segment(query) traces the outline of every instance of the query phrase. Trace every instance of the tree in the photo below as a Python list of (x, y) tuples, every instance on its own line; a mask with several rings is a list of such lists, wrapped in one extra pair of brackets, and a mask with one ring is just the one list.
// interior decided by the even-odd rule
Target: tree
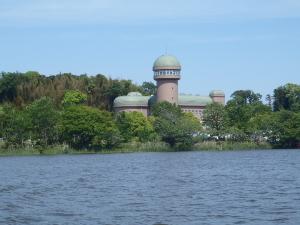
[(46, 146), (52, 144), (56, 142), (58, 137), (57, 128), (57, 124), (59, 117), (59, 112), (55, 109), (53, 101), (50, 98), (44, 97), (35, 101), (31, 104), (27, 106), (26, 111), (31, 122), (31, 129), (32, 137), (39, 145)]
[(235, 91), (231, 96), (231, 98), (235, 101), (239, 103), (237, 104), (244, 105), (249, 104), (260, 103), (261, 101), (262, 95), (258, 93), (254, 93), (253, 91), (249, 90), (237, 90), (239, 91)]
[(27, 71), (24, 75), (25, 77), (32, 78), (42, 76), (38, 73), (40, 72), (34, 71)]
[(2, 72), (1, 74), (0, 83), (0, 102), (10, 101), (8, 102), (14, 101), (17, 96), (17, 85), (21, 83), (21, 82), (25, 80), (22, 75), (21, 73), (6, 73)]
[(82, 104), (86, 103), (87, 99), (87, 95), (79, 91), (70, 90), (66, 91), (62, 102), (62, 104), (65, 106), (75, 105)]
[(61, 73), (56, 75), (46, 76), (34, 71), (29, 71), (25, 73), (14, 72), (16, 73), (8, 73), (2, 72), (0, 75), (0, 103), (11, 103), (19, 107), (23, 107), (25, 105), (30, 104), (34, 101), (46, 96), (52, 99), (55, 105), (59, 107), (62, 103), (65, 95), (65, 90), (76, 91), (87, 94), (87, 105), (97, 107), (108, 110), (112, 110), (115, 97), (122, 95), (127, 95), (128, 92), (141, 90), (141, 87), (134, 84), (129, 80), (121, 80), (108, 78), (104, 75), (98, 74), (95, 76), (88, 76), (84, 74), (79, 76), (68, 73)]
[(203, 113), (203, 123), (209, 130), (214, 136), (221, 136), (225, 131), (227, 123), (227, 117), (226, 113), (225, 108), (224, 106), (218, 103), (212, 103), (206, 107)]
[(64, 108), (60, 125), (60, 129), (62, 137), (62, 140), (66, 142), (71, 146), (77, 149), (86, 149), (97, 148), (95, 149), (111, 148), (116, 146), (120, 143), (121, 139), (119, 132), (116, 125), (113, 120), (111, 113), (86, 106), (82, 106), (72, 106)]
[(286, 148), (295, 148), (300, 142), (300, 113), (295, 113), (291, 111), (281, 110), (282, 111), (268, 113), (264, 114), (258, 115), (252, 119), (253, 134), (257, 134), (262, 137), (266, 139), (271, 145), (275, 147)]
[(275, 118), (276, 124), (279, 128), (279, 138), (278, 145), (276, 146), (287, 148), (295, 148), (300, 142), (300, 113), (291, 112), (291, 111), (282, 110), (278, 112), (276, 112)]
[(111, 81), (111, 85), (108, 90), (107, 88), (106, 94), (109, 100), (109, 110), (112, 111), (113, 107), (113, 102), (115, 98), (119, 96), (126, 95), (130, 92), (134, 91), (138, 91), (139, 88), (133, 85), (131, 81), (129, 80), (113, 80)]
[(265, 101), (266, 99), (267, 102), (267, 106), (271, 108), (272, 110), (273, 101), (272, 97), (269, 93), (268, 95), (267, 93)]
[(117, 124), (122, 136), (126, 142), (136, 139), (141, 142), (148, 141), (155, 139), (156, 134), (155, 133), (153, 126), (149, 120), (140, 112), (121, 112), (123, 113), (118, 113), (116, 118)]
[(142, 87), (141, 85), (142, 93), (145, 95), (155, 95), (156, 93), (156, 85), (152, 82), (143, 82)]
[(228, 101), (226, 106), (225, 107), (226, 112), (228, 116), (228, 125), (232, 127), (233, 126), (237, 128), (237, 129), (246, 133), (249, 133), (249, 124), (248, 124), (251, 118), (259, 114), (264, 114), (262, 113), (270, 112), (271, 110), (268, 106), (264, 105), (261, 100), (261, 95), (257, 93), (255, 93), (249, 90), (243, 91), (239, 90), (241, 91), (237, 91), (232, 94), (232, 99)]
[(287, 85), (281, 86), (274, 90), (274, 101), (273, 103), (274, 107), (274, 111), (278, 111), (282, 109), (289, 110), (296, 112), (300, 110), (300, 85), (288, 83)]
[(162, 140), (171, 145), (171, 147), (186, 148), (190, 148), (193, 143), (193, 137), (200, 131), (201, 127), (199, 120), (191, 119), (191, 114), (184, 114), (179, 107), (168, 102), (161, 102), (153, 106), (152, 112), (155, 118), (154, 127), (157, 133), (161, 136)]
[(4, 140), (6, 142), (7, 146), (20, 147), (24, 147), (25, 143), (26, 140), (30, 138), (30, 132), (29, 128), (31, 127), (30, 120), (28, 116), (24, 110), (19, 110), (14, 107), (10, 105), (5, 105), (0, 108), (0, 116), (1, 136)]

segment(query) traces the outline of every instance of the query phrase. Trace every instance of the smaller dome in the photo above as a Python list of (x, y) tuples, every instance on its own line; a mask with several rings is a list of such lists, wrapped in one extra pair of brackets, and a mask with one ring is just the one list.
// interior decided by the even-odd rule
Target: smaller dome
[(151, 96), (132, 96), (126, 95), (128, 96), (120, 96), (116, 98), (115, 99), (113, 104), (114, 106), (114, 108), (127, 107), (148, 107), (148, 102)]
[(213, 96), (225, 96), (225, 95), (224, 91), (220, 90), (214, 90), (212, 91), (211, 91), (209, 95), (212, 97)]
[(130, 92), (126, 95), (129, 96), (141, 96), (143, 95), (139, 92)]
[(170, 69), (181, 70), (181, 66), (180, 63), (176, 57), (171, 55), (163, 55), (159, 57), (155, 60), (155, 61), (153, 65), (153, 71), (159, 70)]

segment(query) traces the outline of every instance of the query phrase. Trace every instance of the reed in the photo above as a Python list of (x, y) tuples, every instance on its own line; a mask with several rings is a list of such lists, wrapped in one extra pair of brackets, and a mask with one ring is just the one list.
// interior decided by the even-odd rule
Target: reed
[(244, 142), (231, 142), (225, 141), (221, 142), (207, 141), (208, 142), (204, 142), (196, 143), (192, 148), (192, 150), (197, 151), (202, 151), (200, 150), (206, 151), (211, 150), (215, 151), (230, 150), (244, 150), (263, 149), (272, 149), (272, 146), (269, 144), (264, 142), (264, 143)]
[[(0, 147), (0, 156), (15, 156), (38, 155), (49, 155), (72, 154), (104, 154), (123, 153), (146, 152), (166, 152), (183, 151), (187, 151), (186, 149), (172, 148), (167, 144), (163, 142), (147, 142), (143, 143), (139, 142), (132, 142), (128, 143), (124, 143), (117, 148), (113, 149), (95, 150), (97, 149), (88, 149), (76, 150), (71, 148), (66, 145), (59, 145), (44, 147), (40, 147), (10, 148), (6, 148)], [(272, 147), (267, 143), (259, 143), (259, 144), (252, 142), (220, 142), (208, 141), (206, 142), (200, 142), (193, 145), (188, 151), (213, 151), (236, 150), (263, 149), (271, 149)]]

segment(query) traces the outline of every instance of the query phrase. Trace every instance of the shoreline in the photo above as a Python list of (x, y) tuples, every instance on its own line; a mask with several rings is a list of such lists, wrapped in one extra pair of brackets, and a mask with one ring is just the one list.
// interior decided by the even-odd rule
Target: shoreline
[(157, 143), (127, 143), (120, 147), (115, 149), (97, 150), (77, 150), (60, 146), (50, 146), (43, 149), (39, 148), (27, 148), (5, 149), (0, 149), (0, 157), (11, 156), (36, 156), (59, 155), (72, 155), (95, 154), (114, 154), (127, 153), (150, 152), (194, 152), (198, 151), (209, 152), (235, 151), (248, 150), (268, 150), (277, 149), (266, 143), (259, 144), (248, 142), (237, 143), (221, 142), (223, 143), (209, 142), (197, 143), (188, 150), (172, 148), (164, 143), (159, 142)]

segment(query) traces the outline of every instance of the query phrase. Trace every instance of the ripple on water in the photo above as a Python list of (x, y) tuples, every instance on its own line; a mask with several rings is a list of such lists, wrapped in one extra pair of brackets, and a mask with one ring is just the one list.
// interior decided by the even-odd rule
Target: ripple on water
[(300, 220), (300, 176), (299, 171), (300, 151), (283, 150), (281, 151), (252, 151), (212, 153), (206, 152), (160, 153), (121, 154), (111, 155), (95, 155), (36, 157), (10, 157), (0, 158), (0, 224), (36, 224), (47, 225), (53, 224), (122, 225), (126, 224), (135, 225), (145, 224), (152, 225), (247, 224), (271, 224), (297, 224)]

